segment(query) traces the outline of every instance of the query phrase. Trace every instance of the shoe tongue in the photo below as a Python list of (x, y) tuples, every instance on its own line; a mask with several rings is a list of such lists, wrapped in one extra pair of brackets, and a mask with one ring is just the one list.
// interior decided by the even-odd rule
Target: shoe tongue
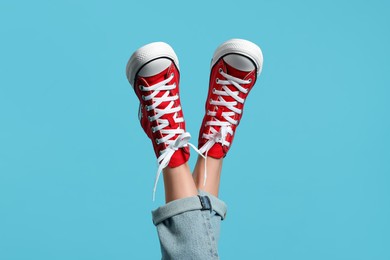
[(145, 77), (146, 82), (147, 81), (149, 85), (153, 85), (164, 80), (169, 77), (168, 73), (169, 67), (168, 68), (164, 70), (159, 73), (149, 77)]
[(230, 65), (226, 62), (224, 62), (225, 64), (226, 69), (227, 73), (228, 74), (235, 77), (243, 79), (251, 72), (249, 71), (242, 71), (237, 69)]

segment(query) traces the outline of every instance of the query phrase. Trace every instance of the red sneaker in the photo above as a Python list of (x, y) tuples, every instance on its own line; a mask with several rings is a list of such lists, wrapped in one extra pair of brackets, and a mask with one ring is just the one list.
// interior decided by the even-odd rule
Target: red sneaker
[(219, 46), (215, 52), (211, 64), (211, 71), (208, 96), (205, 106), (206, 111), (199, 134), (199, 149), (201, 153), (218, 159), (225, 157), (233, 141), (235, 131), (242, 117), (245, 100), (247, 97), (263, 67), (263, 58), (261, 50), (258, 46), (251, 42), (240, 39), (232, 39)]
[(159, 165), (156, 177), (153, 195), (154, 201), (155, 192), (160, 173), (167, 166), (172, 167), (176, 167), (188, 161), (190, 155), (188, 145), (190, 134), (185, 131), (185, 123), (179, 95), (179, 67), (178, 59), (174, 51), (168, 44), (161, 42), (155, 42), (142, 47), (133, 53), (128, 62), (126, 69), (126, 75), (136, 94), (140, 102), (139, 111), (139, 117), (141, 125), (147, 135), (151, 140)]

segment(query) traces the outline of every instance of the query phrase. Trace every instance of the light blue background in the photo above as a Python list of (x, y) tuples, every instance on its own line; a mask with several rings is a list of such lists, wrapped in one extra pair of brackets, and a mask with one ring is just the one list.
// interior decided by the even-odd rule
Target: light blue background
[[(385, 1), (208, 1), (200, 2), (176, 1), (0, 1), (0, 260), (27, 259), (158, 259), (160, 255), (158, 239), (149, 212), (163, 203), (163, 186), (160, 180), (155, 204), (151, 200), (153, 183), (156, 167), (153, 151), (137, 120), (137, 100), (125, 76), (125, 64), (134, 49), (152, 41), (165, 41), (172, 45), (180, 59), (182, 77), (181, 84), (182, 103), (188, 127), (196, 145), (199, 126), (202, 118), (212, 53), (221, 42), (234, 37), (249, 39), (260, 45), (264, 54), (264, 71), (247, 101), (244, 116), (231, 151), (225, 161), (222, 183), (221, 196), (229, 205), (228, 217), (223, 224), (220, 251), (221, 259), (288, 259), (311, 260), (348, 259), (381, 260), (390, 259), (390, 150), (389, 87), (390, 5)], [(194, 165), (196, 156), (194, 152), (189, 164)]]

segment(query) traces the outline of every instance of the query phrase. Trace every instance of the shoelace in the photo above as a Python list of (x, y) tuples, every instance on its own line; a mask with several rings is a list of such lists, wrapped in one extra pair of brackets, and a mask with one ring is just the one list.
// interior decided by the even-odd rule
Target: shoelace
[[(205, 153), (204, 177), (204, 181), (203, 185), (205, 186), (207, 178), (207, 156), (208, 152), (215, 143), (220, 143), (224, 146), (230, 146), (230, 142), (226, 141), (227, 134), (234, 135), (231, 125), (237, 125), (239, 121), (232, 118), (236, 113), (241, 114), (243, 110), (236, 107), (238, 103), (243, 104), (245, 100), (238, 96), (240, 92), (247, 94), (249, 90), (241, 86), (240, 84), (247, 84), (251, 83), (251, 79), (247, 80), (240, 79), (230, 75), (224, 72), (220, 68), (219, 73), (227, 80), (219, 80), (217, 77), (216, 83), (222, 86), (222, 90), (213, 89), (213, 94), (218, 95), (218, 100), (210, 100), (211, 105), (219, 106), (223, 106), (227, 107), (231, 111), (222, 112), (221, 115), (226, 121), (221, 121), (217, 119), (206, 122), (206, 126), (210, 126), (210, 134), (203, 134), (202, 137), (208, 140), (199, 150), (202, 154)], [(207, 110), (207, 115), (214, 117), (217, 115), (217, 111), (211, 111)], [(236, 101), (226, 101), (222, 96), (228, 96), (232, 97)], [(233, 91), (226, 85), (233, 85), (238, 91)], [(219, 131), (218, 131), (212, 126), (219, 126)]]
[[(201, 155), (204, 157), (194, 145), (189, 142), (191, 135), (180, 128), (174, 129), (166, 129), (169, 124), (169, 120), (161, 118), (164, 115), (174, 113), (173, 120), (177, 123), (184, 122), (184, 118), (180, 117), (177, 117), (177, 112), (181, 110), (181, 106), (174, 107), (174, 101), (178, 99), (178, 95), (173, 96), (169, 96), (169, 91), (176, 88), (176, 84), (167, 85), (173, 78), (175, 74), (171, 74), (171, 76), (164, 80), (154, 85), (147, 87), (140, 85), (139, 87), (141, 91), (153, 91), (151, 94), (146, 96), (142, 95), (142, 99), (146, 101), (152, 100), (154, 104), (144, 107), (148, 111), (155, 110), (155, 116), (149, 116), (148, 118), (150, 122), (157, 121), (157, 126), (152, 128), (152, 133), (159, 131), (166, 136), (155, 140), (157, 144), (165, 143), (168, 147), (164, 150), (160, 151), (160, 155), (157, 160), (158, 167), (153, 190), (153, 202), (155, 199), (155, 195), (159, 178), (162, 171), (168, 164), (175, 151), (183, 147), (189, 145)], [(171, 102), (163, 109), (157, 108), (161, 103), (169, 101)], [(166, 92), (160, 97), (155, 97), (161, 90)], [(179, 135), (175, 140), (171, 140), (175, 135)]]

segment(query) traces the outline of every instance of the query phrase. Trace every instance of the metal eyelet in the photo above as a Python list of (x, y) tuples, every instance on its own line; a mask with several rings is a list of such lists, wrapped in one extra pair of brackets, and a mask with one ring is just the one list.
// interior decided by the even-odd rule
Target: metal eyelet
[(210, 105), (212, 103), (212, 99), (210, 99), (209, 101)]
[(151, 123), (152, 121), (150, 115), (149, 117), (148, 115), (148, 119)]
[(249, 83), (253, 82), (252, 81), (251, 77), (249, 80), (248, 78)]
[(174, 77), (174, 73), (170, 73), (172, 74), (169, 76)]
[(140, 85), (139, 84), (139, 89), (142, 90), (143, 90), (144, 86)]
[(155, 133), (156, 132), (154, 127), (151, 128), (153, 133)]
[(146, 96), (142, 95), (142, 98), (145, 102), (145, 97)]
[(222, 73), (223, 72), (222, 68), (219, 68), (219, 73)]
[(158, 146), (160, 143), (158, 139), (156, 137), (155, 141)]
[(213, 87), (212, 93), (216, 94), (214, 93), (216, 93), (216, 89), (214, 88)]
[(219, 82), (219, 78), (216, 78), (216, 82), (218, 85)]

